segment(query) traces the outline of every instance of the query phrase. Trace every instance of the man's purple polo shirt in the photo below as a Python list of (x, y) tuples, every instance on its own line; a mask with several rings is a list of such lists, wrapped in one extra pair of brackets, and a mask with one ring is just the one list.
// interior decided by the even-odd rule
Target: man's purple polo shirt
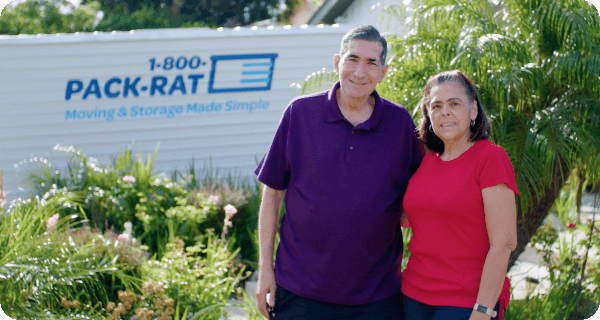
[(371, 303), (400, 292), (401, 284), (400, 267), (403, 247), (399, 221), (399, 206), (410, 177), (416, 170), (422, 158), (422, 148), (418, 140), (413, 121), (405, 108), (382, 98), (374, 91), (375, 105), (372, 117), (354, 128), (343, 116), (337, 104), (336, 91), (340, 86), (338, 81), (331, 90), (293, 100), (285, 110), (271, 146), (255, 172), (262, 183), (276, 190), (286, 189), (284, 214), (280, 229), (280, 239), (275, 262), (276, 284), (300, 296), (319, 301), (348, 305)]

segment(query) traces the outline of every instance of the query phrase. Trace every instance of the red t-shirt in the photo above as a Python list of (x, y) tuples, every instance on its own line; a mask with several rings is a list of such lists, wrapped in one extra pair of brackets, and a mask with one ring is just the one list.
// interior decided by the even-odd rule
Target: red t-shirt
[(477, 299), (484, 264), (490, 245), (485, 222), (484, 206), (481, 190), (488, 187), (505, 184), (518, 195), (513, 167), (505, 151), (488, 140), (482, 140), (477, 142), (457, 158), (449, 161), (441, 160), (439, 154), (427, 152), (418, 170), (410, 180), (404, 199), (404, 209), (413, 232), (409, 248), (411, 252), (407, 267), (403, 274), (402, 292), (409, 297), (426, 304), (440, 306), (473, 307)]

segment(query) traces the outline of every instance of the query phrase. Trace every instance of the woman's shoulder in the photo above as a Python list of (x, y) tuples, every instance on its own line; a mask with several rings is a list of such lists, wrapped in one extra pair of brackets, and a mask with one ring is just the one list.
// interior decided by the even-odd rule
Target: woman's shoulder
[(482, 154), (498, 156), (507, 155), (505, 149), (491, 141), (487, 139), (483, 139), (476, 142), (477, 150)]

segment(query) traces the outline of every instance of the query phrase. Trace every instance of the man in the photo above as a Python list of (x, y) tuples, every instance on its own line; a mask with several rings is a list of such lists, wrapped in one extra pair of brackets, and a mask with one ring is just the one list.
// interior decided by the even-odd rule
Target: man
[[(333, 61), (339, 80), (331, 90), (294, 99), (285, 110), (271, 146), (255, 172), (264, 186), (259, 218), (259, 235), (260, 251), (258, 284), (256, 294), (259, 309), (265, 317), (275, 319), (402, 319), (400, 286), (401, 282), (400, 270), (403, 246), (399, 223), (401, 201), (410, 177), (416, 170), (422, 158), (422, 146), (417, 138), (414, 123), (405, 108), (379, 97), (374, 88), (384, 79), (388, 67), (385, 63), (388, 43), (373, 26), (362, 26), (350, 31), (343, 37), (340, 54), (335, 55)], [(284, 196), (286, 211), (282, 219), (275, 266), (273, 270), (273, 251), (280, 210)]]

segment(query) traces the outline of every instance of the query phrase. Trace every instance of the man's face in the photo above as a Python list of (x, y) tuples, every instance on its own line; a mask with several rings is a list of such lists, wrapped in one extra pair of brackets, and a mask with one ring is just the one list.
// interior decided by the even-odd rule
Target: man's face
[(363, 40), (351, 40), (345, 53), (341, 57), (338, 53), (334, 57), (334, 64), (335, 70), (339, 77), (341, 85), (341, 93), (350, 98), (367, 98), (375, 89), (376, 85), (382, 81), (389, 66), (381, 64), (380, 57), (383, 49), (381, 43)]

